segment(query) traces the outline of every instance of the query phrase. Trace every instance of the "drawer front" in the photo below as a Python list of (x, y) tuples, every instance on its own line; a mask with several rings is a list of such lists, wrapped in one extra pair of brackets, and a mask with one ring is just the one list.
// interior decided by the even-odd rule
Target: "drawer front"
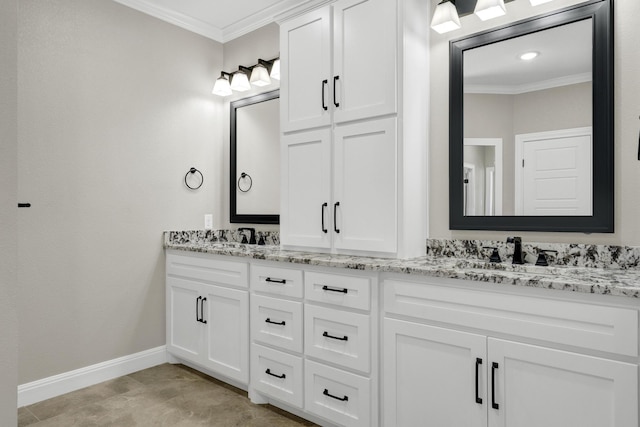
[(254, 389), (268, 396), (299, 408), (303, 408), (303, 369), (302, 358), (271, 349), (255, 344), (252, 345), (251, 368), (251, 384)]
[(348, 276), (313, 272), (305, 272), (305, 295), (307, 300), (321, 302), (340, 306), (366, 310), (370, 310), (371, 279), (364, 277)]
[(299, 298), (303, 298), (303, 274), (301, 270), (283, 268), (257, 265), (252, 265), (251, 270), (251, 286), (254, 291), (265, 292), (277, 295)]
[(371, 334), (370, 319), (368, 315), (359, 314), (310, 305), (305, 305), (305, 354), (330, 362), (366, 373), (370, 373)]
[(258, 341), (289, 350), (301, 353), (304, 344), (302, 338), (303, 328), (302, 303), (253, 294), (251, 297), (251, 326), (252, 336), (254, 340)]
[(306, 359), (305, 364), (305, 409), (309, 412), (343, 426), (358, 426), (367, 427), (371, 425), (371, 399), (370, 380), (364, 377), (326, 366)]
[(244, 288), (248, 288), (248, 264), (243, 262), (221, 260), (208, 258), (199, 254), (189, 256), (172, 253), (166, 254), (166, 272), (168, 276), (187, 278), (211, 283), (235, 286)]
[(631, 309), (593, 305), (579, 302), (561, 301), (529, 296), (512, 295), (455, 288), (450, 286), (442, 286), (444, 282), (431, 277), (423, 282), (410, 282), (392, 279), (383, 282), (384, 300), (384, 311), (388, 313), (476, 328), (556, 343), (631, 356), (638, 357), (638, 312)]

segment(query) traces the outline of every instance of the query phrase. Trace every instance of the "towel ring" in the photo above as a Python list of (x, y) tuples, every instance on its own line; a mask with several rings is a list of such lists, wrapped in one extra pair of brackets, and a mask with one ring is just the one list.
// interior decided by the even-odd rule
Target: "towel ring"
[[(248, 192), (252, 187), (252, 179), (250, 175), (244, 172), (242, 172), (240, 177), (238, 179), (238, 189), (242, 192)], [(249, 184), (248, 188), (244, 189), (242, 188), (241, 184), (241, 180), (245, 180), (247, 177), (249, 180)]]
[[(185, 174), (184, 181), (186, 186), (190, 189), (194, 190), (199, 189), (202, 185), (204, 181), (204, 179), (203, 175), (200, 171), (193, 167)], [(191, 174), (194, 174), (197, 173), (200, 175), (200, 183), (197, 187), (193, 187), (189, 185), (187, 181), (187, 177)]]

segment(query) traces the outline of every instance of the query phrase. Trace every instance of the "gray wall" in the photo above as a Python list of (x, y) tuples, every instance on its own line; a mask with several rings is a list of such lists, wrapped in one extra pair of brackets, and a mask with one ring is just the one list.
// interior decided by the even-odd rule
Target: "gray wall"
[[(210, 94), (214, 80), (222, 65), (222, 45), (111, 1), (97, 0), (20, 0), (18, 12), (19, 45), (18, 116), (18, 193), (20, 200), (31, 202), (34, 207), (20, 211), (19, 230), (19, 323), (20, 384), (153, 348), (165, 344), (164, 256), (161, 237), (164, 229), (202, 229), (204, 214), (214, 212), (221, 202), (221, 172), (223, 165), (221, 102)], [(204, 186), (195, 192), (184, 187), (184, 175), (192, 165), (204, 172)]]
[[(279, 56), (279, 25), (272, 23), (224, 44), (223, 48), (224, 70), (230, 72), (238, 70), (239, 65), (246, 66), (251, 66), (257, 63), (258, 59), (269, 60)], [(261, 88), (254, 88), (242, 93), (236, 93), (224, 99), (224, 103), (222, 119), (224, 124), (224, 159), (222, 189), (223, 198), (220, 205), (222, 218), (221, 223), (224, 228), (236, 228), (243, 225), (229, 223), (230, 215), (229, 193), (230, 189), (229, 165), (230, 153), (229, 149), (230, 131), (230, 103), (233, 101), (279, 88), (279, 81), (272, 80), (272, 84)], [(279, 230), (279, 225), (250, 225), (263, 230)]]
[[(606, 244), (640, 245), (640, 222), (636, 219), (640, 208), (640, 194), (637, 190), (637, 184), (640, 180), (640, 164), (637, 159), (637, 152), (640, 105), (640, 57), (637, 53), (637, 42), (640, 38), (640, 28), (637, 24), (637, 18), (640, 14), (640, 1), (616, 1), (614, 15), (615, 93), (615, 234), (553, 233), (515, 232), (528, 241), (568, 242)], [(527, 1), (518, 1), (507, 4), (508, 15), (499, 18), (483, 22), (472, 15), (461, 18), (463, 29), (441, 35), (431, 32), (431, 101), (433, 106), (430, 117), (431, 127), (430, 134), (431, 144), (429, 192), (431, 208), (429, 214), (430, 238), (461, 238), (502, 239), (514, 232), (480, 231), (449, 231), (448, 211), (449, 201), (448, 186), (439, 185), (444, 177), (448, 180), (448, 133), (449, 41), (473, 33), (581, 2), (580, 0), (556, 0), (533, 8)], [(432, 11), (437, 5), (433, 2)]]
[(17, 380), (18, 360), (17, 343), (18, 339), (17, 298), (16, 246), (17, 232), (17, 95), (17, 31), (16, 20), (17, 4), (15, 0), (3, 0), (0, 4), (0, 119), (0, 183), (0, 246), (0, 425), (9, 427), (17, 425)]

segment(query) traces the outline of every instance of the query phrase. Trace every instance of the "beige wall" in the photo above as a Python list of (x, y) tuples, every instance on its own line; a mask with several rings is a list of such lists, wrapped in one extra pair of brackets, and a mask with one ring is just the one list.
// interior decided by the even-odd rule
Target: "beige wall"
[[(251, 66), (257, 63), (258, 59), (269, 60), (279, 56), (279, 26), (273, 23), (226, 43), (223, 48), (224, 71), (231, 72), (238, 70), (239, 65), (246, 66)], [(230, 189), (229, 164), (230, 153), (229, 149), (230, 131), (230, 103), (233, 101), (279, 88), (279, 82), (274, 80), (271, 85), (260, 88), (253, 88), (249, 91), (241, 93), (236, 93), (224, 99), (222, 119), (224, 124), (224, 160), (222, 186), (221, 190), (223, 197), (220, 205), (222, 218), (221, 223), (224, 228), (236, 228), (244, 225), (229, 222), (230, 214), (229, 193)], [(279, 230), (279, 225), (250, 224), (250, 226), (263, 230)]]
[(3, 0), (0, 4), (0, 214), (0, 277), (0, 425), (9, 427), (17, 425), (17, 382), (18, 358), (17, 343), (18, 339), (17, 296), (16, 249), (17, 227), (17, 126), (17, 93), (16, 89), (17, 69), (17, 31), (16, 20), (17, 4), (15, 0)]
[[(18, 68), (18, 175), (20, 200), (31, 202), (33, 207), (19, 212), (19, 285), (20, 359), (19, 380), (21, 384), (165, 344), (164, 257), (161, 238), (163, 230), (203, 228), (203, 214), (214, 212), (221, 203), (221, 172), (223, 165), (221, 102), (210, 94), (215, 76), (222, 67), (222, 45), (111, 1), (97, 0), (20, 0), (18, 12), (19, 47)], [(204, 185), (197, 191), (189, 191), (183, 184), (184, 175), (192, 165), (204, 172)], [(219, 227), (219, 214), (213, 224)]]
[[(448, 186), (441, 186), (442, 178), (448, 177), (448, 87), (449, 79), (448, 56), (449, 40), (457, 38), (528, 17), (581, 2), (577, 0), (558, 0), (532, 8), (527, 1), (518, 1), (507, 4), (508, 15), (484, 23), (472, 15), (461, 18), (463, 29), (442, 35), (431, 32), (431, 100), (432, 104), (430, 120), (431, 124), (430, 181), (430, 238), (481, 238), (501, 240), (510, 235), (522, 235), (525, 240), (534, 241), (640, 245), (640, 223), (637, 219), (640, 208), (640, 193), (637, 189), (637, 184), (640, 180), (640, 163), (637, 158), (640, 103), (640, 57), (636, 54), (640, 28), (637, 24), (637, 18), (640, 14), (640, 1), (616, 1), (614, 14), (615, 28), (615, 94), (615, 234), (552, 233), (473, 231), (451, 231), (448, 226), (449, 204)], [(435, 8), (436, 2), (431, 7)]]

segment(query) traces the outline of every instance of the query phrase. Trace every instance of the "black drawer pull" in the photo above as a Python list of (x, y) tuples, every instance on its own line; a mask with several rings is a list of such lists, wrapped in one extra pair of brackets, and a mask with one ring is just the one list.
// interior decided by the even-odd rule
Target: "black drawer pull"
[(270, 318), (268, 318), (264, 321), (267, 323), (273, 324), (276, 325), (284, 326), (286, 324), (285, 321), (279, 322), (272, 321)]
[(200, 300), (203, 298), (201, 296), (197, 296), (199, 297), (196, 300), (196, 320), (197, 322), (201, 322), (201, 319), (199, 315), (200, 304)]
[(282, 375), (273, 374), (270, 370), (271, 369), (266, 369), (265, 373), (269, 375), (277, 378), (282, 379), (286, 378), (286, 374), (283, 373)]
[(286, 279), (272, 279), (271, 277), (267, 277), (265, 280), (266, 282), (282, 284), (286, 284)]
[(340, 206), (340, 202), (336, 202), (335, 204), (334, 202), (333, 216), (334, 226), (334, 230), (336, 233), (340, 233), (340, 229), (337, 228), (337, 207)]
[(346, 341), (348, 340), (348, 336), (338, 337), (330, 335), (326, 330), (324, 333), (323, 331), (323, 337), (325, 337), (337, 340)]
[(348, 396), (345, 395), (345, 396), (341, 398), (333, 395), (329, 393), (328, 389), (324, 389), (323, 394), (324, 395), (340, 401), (348, 401)]
[(346, 294), (348, 293), (348, 289), (344, 288), (341, 289), (337, 288), (331, 288), (325, 285), (321, 288), (325, 291), (337, 292)]
[(479, 366), (482, 365), (482, 359), (480, 358), (476, 358), (475, 371), (475, 399), (476, 403), (480, 404), (484, 403), (483, 402), (482, 398), (479, 397)]
[(338, 81), (340, 77), (338, 76), (334, 76), (333, 85), (333, 96), (334, 100), (333, 100), (335, 107), (339, 107), (340, 106), (340, 102), (336, 102), (336, 91), (337, 81)]
[(492, 366), (492, 376), (491, 380), (492, 386), (492, 408), (497, 410), (498, 408), (499, 410), (499, 405), (495, 400), (495, 372), (499, 367), (498, 363), (493, 361)]

